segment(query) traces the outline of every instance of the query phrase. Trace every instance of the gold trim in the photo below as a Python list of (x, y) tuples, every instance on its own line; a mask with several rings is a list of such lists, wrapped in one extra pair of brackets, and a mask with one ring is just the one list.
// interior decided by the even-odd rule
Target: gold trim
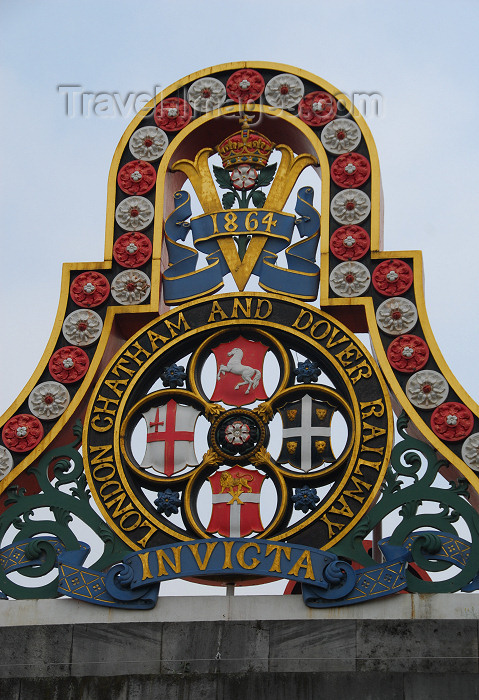
[[(192, 356), (189, 365), (188, 380), (194, 392), (202, 396), (201, 390), (198, 386), (194, 374), (194, 368), (201, 355), (218, 342), (221, 342), (221, 337), (232, 330), (230, 325), (227, 329), (214, 333), (204, 341), (199, 346)], [(286, 388), (288, 380), (285, 370), (288, 364), (288, 355), (286, 351), (276, 338), (266, 331), (260, 329), (254, 328), (254, 333), (265, 339), (272, 346), (276, 348), (283, 364), (280, 370), (282, 376), (274, 393), (278, 393)], [(234, 319), (237, 321), (233, 326), (242, 324), (245, 325), (255, 319), (248, 319)], [(214, 298), (234, 298), (235, 294), (216, 295)], [(257, 297), (261, 296), (259, 293), (249, 294), (244, 293), (242, 298)], [(237, 331), (248, 333), (249, 328), (244, 331)]]
[[(295, 306), (299, 309), (305, 309), (320, 315), (337, 327), (360, 348), (372, 367), (382, 392), (387, 416), (387, 437), (385, 451), (382, 460), (382, 466), (375, 483), (358, 513), (349, 524), (345, 525), (339, 534), (324, 545), (325, 550), (331, 547), (351, 530), (373, 502), (376, 497), (389, 461), (393, 438), (392, 412), (385, 382), (380, 372), (376, 372), (374, 361), (365, 347), (342, 323), (315, 307), (308, 307), (288, 297), (280, 295), (271, 295), (270, 299)], [(195, 328), (171, 340), (168, 344), (151, 355), (143, 364), (141, 368), (132, 378), (129, 386), (120, 399), (116, 416), (113, 436), (114, 454), (118, 475), (126, 492), (138, 511), (144, 515), (151, 523), (177, 540), (188, 541), (190, 538), (164, 526), (138, 502), (127, 480), (122, 463), (119, 436), (126, 402), (140, 379), (165, 352), (171, 352), (179, 344), (187, 341), (196, 334), (199, 329)], [(135, 549), (140, 549), (110, 518), (109, 514), (98, 497), (95, 486), (91, 481), (88, 459), (88, 434), (91, 414), (96, 400), (96, 395), (117, 359), (125, 351), (125, 346), (118, 352), (105, 369), (90, 399), (86, 414), (83, 437), (85, 466), (85, 470), (95, 501), (106, 520), (123, 541)], [(212, 323), (207, 326), (215, 336), (224, 330), (248, 324), (249, 330), (261, 333), (265, 325), (288, 334), (295, 338), (294, 329), (263, 319), (234, 319), (233, 323), (218, 322)], [(334, 356), (312, 338), (303, 335), (303, 341), (311, 345), (321, 354), (327, 356), (345, 385), (354, 408), (354, 420), (356, 426), (360, 424), (359, 406), (351, 383), (346, 373)], [(326, 511), (340, 495), (349, 477), (347, 471), (334, 491), (320, 510), (298, 526), (294, 526), (270, 538), (276, 540), (288, 538), (309, 525)], [(265, 298), (261, 293), (231, 293), (199, 299), (198, 304), (212, 303), (223, 299), (246, 298)], [(147, 330), (158, 323), (159, 319), (154, 319), (130, 338), (127, 346), (131, 345)], [(192, 305), (184, 305), (164, 314), (163, 319), (187, 310)], [(357, 458), (360, 444), (359, 430), (352, 451), (351, 462)], [(193, 471), (192, 480), (200, 472), (201, 464), (199, 469)], [(271, 532), (270, 525), (265, 532)]]
[(193, 470), (201, 466), (203, 460), (197, 465), (193, 465), (191, 469), (185, 474), (180, 473), (176, 476), (166, 477), (159, 474), (156, 476), (137, 467), (129, 457), (125, 445), (125, 436), (131, 420), (134, 415), (139, 413), (143, 406), (154, 403), (156, 399), (162, 399), (162, 397), (174, 398), (178, 401), (184, 399), (185, 403), (192, 404), (199, 404), (205, 412), (210, 405), (206, 400), (198, 394), (181, 389), (165, 389), (150, 393), (134, 405), (129, 411), (121, 425), (119, 434), (120, 444), (120, 451), (131, 470), (136, 474), (146, 481), (156, 486), (167, 485), (184, 481), (190, 478)]

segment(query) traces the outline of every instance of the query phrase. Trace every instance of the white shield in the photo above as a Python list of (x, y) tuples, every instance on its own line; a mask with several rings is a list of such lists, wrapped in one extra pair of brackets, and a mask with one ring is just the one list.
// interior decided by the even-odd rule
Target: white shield
[(171, 399), (167, 404), (151, 407), (143, 416), (147, 425), (147, 442), (145, 454), (141, 464), (142, 468), (153, 468), (159, 472), (169, 476), (183, 470), (187, 465), (195, 467), (198, 463), (194, 449), (194, 427), (200, 412), (190, 406), (182, 406)]

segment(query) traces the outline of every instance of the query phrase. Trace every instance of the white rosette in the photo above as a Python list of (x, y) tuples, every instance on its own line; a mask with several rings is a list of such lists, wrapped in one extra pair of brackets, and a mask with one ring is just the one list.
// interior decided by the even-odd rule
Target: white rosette
[(435, 371), (429, 370), (422, 370), (412, 375), (409, 379), (406, 385), (406, 394), (411, 403), (418, 408), (425, 409), (432, 409), (442, 404), (446, 399), (449, 392), (449, 386), (443, 375)]
[(267, 84), (265, 88), (265, 96), (266, 100), (272, 107), (289, 110), (296, 106), (300, 101), (304, 95), (304, 86), (302, 81), (296, 76), (291, 74), (283, 73), (272, 78)]
[(226, 89), (222, 82), (213, 77), (206, 77), (197, 80), (192, 84), (188, 90), (188, 101), (195, 110), (201, 112), (207, 112), (220, 107), (225, 102), (226, 96)]
[(168, 138), (165, 132), (159, 128), (152, 125), (147, 127), (143, 127), (134, 132), (129, 141), (129, 149), (135, 158), (144, 161), (152, 161), (156, 160), (162, 156), (168, 146)]
[(101, 335), (103, 324), (101, 317), (94, 311), (87, 309), (80, 309), (69, 314), (66, 318), (63, 325), (63, 334), (69, 344), (84, 347), (93, 344)]
[(14, 462), (13, 457), (10, 451), (4, 446), (0, 446), (0, 480), (4, 478), (11, 470), (13, 467)]
[(371, 208), (371, 203), (369, 198), (365, 193), (358, 189), (345, 189), (336, 194), (331, 201), (331, 213), (336, 221), (344, 225), (348, 225), (357, 224), (363, 221), (369, 215)]
[(336, 155), (347, 153), (353, 150), (359, 145), (361, 138), (361, 131), (355, 122), (348, 119), (340, 118), (327, 123), (321, 134), (321, 141), (326, 150), (331, 153)]
[(464, 461), (469, 467), (475, 471), (479, 471), (479, 433), (474, 433), (467, 438), (464, 442), (462, 449), (462, 457)]
[(145, 273), (139, 270), (125, 270), (117, 275), (113, 280), (111, 284), (111, 293), (116, 302), (122, 305), (127, 305), (138, 304), (145, 300), (150, 293), (150, 279)]
[(48, 381), (37, 385), (32, 391), (29, 396), (28, 403), (29, 409), (33, 415), (42, 420), (54, 420), (64, 413), (70, 401), (70, 396), (68, 391), (64, 385), (60, 383), (52, 381)]
[(147, 227), (153, 221), (154, 215), (154, 208), (152, 203), (144, 197), (136, 196), (132, 196), (126, 198), (120, 202), (116, 209), (115, 218), (120, 227), (128, 231), (139, 231)]
[(371, 279), (370, 273), (366, 266), (361, 263), (354, 261), (349, 261), (338, 264), (333, 270), (330, 275), (330, 285), (332, 290), (341, 297), (354, 297), (362, 295), (368, 289)]
[(393, 297), (381, 303), (377, 309), (376, 313), (376, 317), (379, 328), (388, 335), (397, 336), (408, 332), (416, 325), (418, 317), (415, 305), (410, 301), (402, 297)]

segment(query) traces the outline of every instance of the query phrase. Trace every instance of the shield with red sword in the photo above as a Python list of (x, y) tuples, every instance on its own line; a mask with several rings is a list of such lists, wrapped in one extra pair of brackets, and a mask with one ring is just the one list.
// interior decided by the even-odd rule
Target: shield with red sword
[(254, 532), (261, 533), (264, 529), (261, 521), (260, 510), (260, 492), (265, 476), (256, 471), (243, 468), (239, 466), (235, 466), (229, 469), (215, 473), (209, 479), (213, 494), (212, 499), (213, 506), (210, 522), (207, 528), (208, 533), (216, 533), (225, 537), (244, 537)]
[(181, 405), (170, 399), (166, 404), (153, 406), (143, 414), (147, 427), (147, 442), (145, 454), (141, 464), (142, 468), (152, 468), (168, 477), (182, 470), (187, 466), (196, 466), (198, 462), (194, 450), (194, 427), (200, 412), (191, 406)]
[(241, 336), (231, 341), (223, 343), (212, 349), (217, 365), (217, 382), (211, 400), (215, 402), (220, 401), (233, 406), (240, 406), (252, 403), (257, 400), (264, 400), (268, 398), (263, 385), (263, 368), (264, 360), (268, 347), (260, 342), (248, 340)]

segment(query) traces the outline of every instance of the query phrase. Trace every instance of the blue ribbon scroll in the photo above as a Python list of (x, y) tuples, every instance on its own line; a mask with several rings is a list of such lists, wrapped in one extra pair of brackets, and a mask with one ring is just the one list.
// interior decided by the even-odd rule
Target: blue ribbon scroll
[[(183, 190), (174, 194), (176, 207), (165, 223), (165, 235), (170, 265), (163, 275), (165, 302), (169, 304), (182, 303), (197, 297), (213, 293), (223, 287), (223, 278), (230, 270), (218, 243), (221, 237), (235, 237), (241, 235), (266, 236), (266, 242), (252, 272), (259, 277), (260, 286), (270, 291), (284, 293), (303, 299), (316, 299), (319, 282), (319, 267), (314, 263), (319, 239), (320, 215), (312, 205), (314, 192), (311, 187), (302, 187), (298, 193), (295, 209), (299, 219), (290, 214), (258, 209), (224, 210), (199, 216), (187, 221), (191, 216), (191, 203), (189, 194)], [(278, 254), (285, 249), (288, 268), (281, 268), (276, 265)], [(191, 229), (195, 248), (180, 244)], [(197, 270), (199, 251), (206, 256), (207, 265)], [(290, 245), (295, 226), (303, 240)]]

